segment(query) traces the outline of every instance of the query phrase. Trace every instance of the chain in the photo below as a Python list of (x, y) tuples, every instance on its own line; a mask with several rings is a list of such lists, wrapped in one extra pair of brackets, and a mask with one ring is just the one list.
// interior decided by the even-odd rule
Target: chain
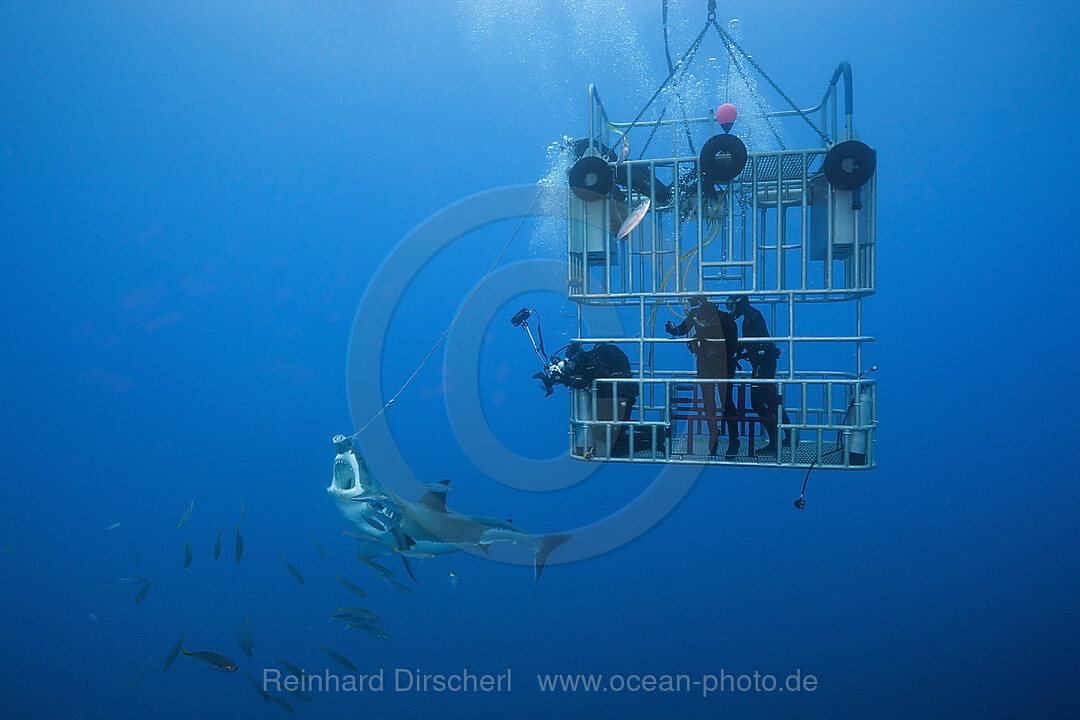
[[(772, 122), (768, 115), (769, 109), (758, 92), (750, 91), (750, 98), (755, 104), (766, 124), (782, 150), (787, 150), (786, 145), (778, 131)], [(721, 35), (721, 39), (728, 54), (729, 60), (729, 66), (734, 68), (749, 91), (751, 88), (750, 79), (743, 68), (731, 46), (727, 42), (725, 38)]]
[(637, 115), (624, 132), (628, 133), (637, 123), (642, 117), (647, 110), (677, 73), (683, 70), (685, 66), (696, 51), (708, 31), (710, 24), (706, 23), (694, 41), (672, 70), (641, 109)]
[(827, 142), (828, 138), (805, 113), (801, 110), (757, 63), (718, 23), (712, 20), (711, 24), (715, 28), (726, 45), (730, 43), (737, 50), (789, 105), (798, 115), (802, 117), (805, 121), (821, 139)]

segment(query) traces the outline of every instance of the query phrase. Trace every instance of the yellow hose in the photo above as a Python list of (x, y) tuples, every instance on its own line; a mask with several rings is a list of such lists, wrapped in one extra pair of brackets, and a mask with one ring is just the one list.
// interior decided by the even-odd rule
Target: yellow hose
[[(679, 268), (686, 262), (686, 268), (684, 276), (683, 287), (685, 287), (693, 257), (699, 250), (696, 246), (684, 253), (677, 263), (672, 265), (669, 269), (663, 280), (660, 293), (665, 292), (671, 273)], [(717, 221), (706, 224), (706, 232), (701, 246), (702, 250), (706, 247), (718, 236), (721, 224)], [(654, 324), (660, 302), (655, 302), (646, 326), (652, 328)], [(686, 316), (671, 306), (668, 300), (664, 299), (665, 306), (675, 315), (684, 320)]]

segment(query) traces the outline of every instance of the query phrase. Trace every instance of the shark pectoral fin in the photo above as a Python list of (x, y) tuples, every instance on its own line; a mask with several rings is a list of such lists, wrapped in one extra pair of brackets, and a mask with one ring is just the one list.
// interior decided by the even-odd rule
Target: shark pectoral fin
[(408, 574), (413, 580), (417, 584), (419, 584), (419, 581), (415, 575), (408, 559), (405, 555), (400, 555), (405, 568)]
[(396, 526), (389, 529), (389, 531), (394, 540), (394, 550), (398, 553), (406, 551), (416, 542), (413, 541), (398, 528)]
[(571, 539), (571, 534), (551, 534), (539, 538), (539, 548), (535, 551), (534, 560), (534, 589), (533, 593), (535, 596), (537, 589), (539, 580), (545, 566), (547, 559), (551, 552)]
[(446, 502), (446, 492), (439, 492), (430, 491), (423, 494), (416, 503), (422, 505), (439, 512), (447, 513)]

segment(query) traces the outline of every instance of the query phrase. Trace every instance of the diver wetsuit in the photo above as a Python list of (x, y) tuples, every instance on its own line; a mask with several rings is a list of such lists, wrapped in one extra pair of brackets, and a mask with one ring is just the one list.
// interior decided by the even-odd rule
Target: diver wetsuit
[[(742, 353), (750, 363), (752, 368), (752, 379), (774, 379), (780, 350), (772, 341), (746, 342), (744, 338), (761, 337), (768, 337), (769, 333), (765, 319), (761, 312), (751, 306), (746, 298), (742, 296), (734, 305), (734, 316), (743, 318), (742, 323)], [(778, 392), (775, 384), (751, 384), (751, 405), (759, 417), (768, 418), (763, 424), (768, 438), (768, 445), (761, 450), (767, 453), (775, 451), (777, 440), (776, 434), (777, 428)], [(789, 417), (785, 411), (783, 419), (785, 424), (789, 424)], [(790, 437), (790, 431), (785, 434), (785, 440)]]
[[(584, 351), (580, 344), (575, 343), (568, 347), (566, 353), (566, 367), (563, 373), (562, 382), (569, 387), (579, 390), (587, 390), (593, 382), (604, 378), (619, 379), (629, 379), (633, 378), (628, 357), (618, 346), (608, 343), (595, 344), (589, 351)], [(637, 400), (638, 384), (630, 382), (596, 382), (596, 420), (602, 422), (627, 421)], [(625, 430), (625, 426), (618, 425), (612, 426), (610, 442), (608, 446), (606, 425), (592, 425), (590, 429), (590, 442), (595, 451), (601, 444), (608, 447), (607, 455), (612, 457), (614, 447)]]
[[(697, 378), (723, 378), (734, 379), (736, 368), (736, 355), (738, 347), (738, 334), (734, 319), (731, 315), (720, 310), (714, 303), (705, 301), (690, 310), (686, 318), (678, 325), (669, 322), (665, 329), (672, 335), (685, 335), (693, 328), (695, 338), (688, 344), (696, 359)], [(726, 454), (730, 458), (738, 453), (739, 446), (737, 421), (734, 416), (733, 384), (728, 383), (720, 390), (722, 418), (726, 426), (729, 442)], [(716, 409), (716, 383), (701, 383), (704, 408), (710, 433), (710, 454), (716, 455), (719, 434)]]

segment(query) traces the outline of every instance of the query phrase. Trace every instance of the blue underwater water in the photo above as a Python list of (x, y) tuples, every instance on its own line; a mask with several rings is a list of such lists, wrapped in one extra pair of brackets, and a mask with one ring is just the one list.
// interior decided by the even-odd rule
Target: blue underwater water
[[(573, 334), (560, 277), (562, 238), (530, 220), (453, 331), (360, 446), (383, 454), (393, 441), (409, 471), (372, 461), (415, 500), (417, 483), (452, 478), (451, 506), (544, 533), (603, 525), (594, 553), (557, 548), (534, 595), (529, 558), (500, 551), (412, 560), (418, 585), (395, 557), (379, 558), (414, 594), (398, 593), (356, 557), (357, 544), (328, 494), (336, 433), (352, 434), (380, 409), (364, 393), (389, 399), (421, 363), (515, 231), (517, 218), (494, 220), (433, 255), (412, 278), (394, 277), (395, 247), (415, 227), (472, 194), (533, 183), (552, 172), (551, 143), (586, 134), (586, 85), (595, 83), (611, 113), (632, 118), (666, 74), (660, 2), (273, 2), (8, 2), (0, 5), (0, 329), (4, 336), (0, 473), (0, 715), (6, 718), (262, 718), (285, 714), (249, 686), (279, 657), (314, 673), (345, 673), (319, 646), (345, 654), (363, 674), (385, 676), (382, 690), (314, 692), (312, 703), (284, 694), (298, 717), (449, 718), (1076, 717), (1080, 711), (1080, 556), (1074, 406), (1079, 388), (1073, 290), (1080, 253), (1075, 218), (1080, 11), (1068, 3), (719, 2), (718, 20), (739, 19), (742, 45), (801, 107), (817, 104), (837, 62), (852, 63), (858, 132), (877, 152), (878, 292), (866, 302), (867, 362), (880, 365), (875, 471), (813, 473), (804, 511), (793, 509), (803, 471), (730, 467), (659, 477), (659, 467), (587, 466), (566, 459), (566, 395), (544, 399), (530, 378), (538, 363), (508, 318), (522, 305), (543, 308), (549, 349)], [(509, 691), (395, 689), (396, 676), (511, 673)], [(671, 49), (686, 47), (706, 17), (706, 2), (670, 2)], [(798, 677), (798, 692), (732, 688), (705, 693), (702, 677)], [(390, 641), (328, 620), (339, 603), (376, 611)], [(603, 674), (606, 691), (541, 691), (538, 674)], [(230, 674), (183, 655), (164, 675), (161, 666), (182, 631), (187, 651), (217, 651), (240, 666)], [(684, 691), (626, 687), (645, 675), (682, 675), (696, 683)], [(708, 114), (722, 93), (702, 87), (694, 113)], [(246, 621), (256, 645), (249, 660), (234, 637)], [(400, 290), (382, 297), (369, 285), (381, 270)], [(723, 62), (723, 48), (711, 34), (699, 60)], [(385, 336), (355, 334), (379, 318), (390, 323)], [(366, 589), (367, 599), (349, 593), (336, 574)], [(476, 384), (480, 404), (455, 408)], [(245, 554), (233, 560), (238, 527)]]

